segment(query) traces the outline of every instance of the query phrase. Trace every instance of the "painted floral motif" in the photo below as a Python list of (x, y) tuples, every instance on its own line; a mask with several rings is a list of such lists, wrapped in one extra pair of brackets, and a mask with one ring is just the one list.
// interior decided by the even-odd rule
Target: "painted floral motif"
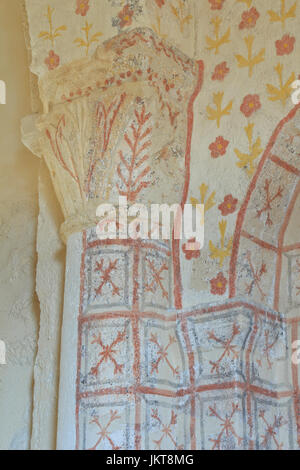
[(263, 48), (255, 55), (254, 56), (253, 50), (254, 36), (250, 35), (246, 37), (245, 36), (244, 40), (247, 50), (247, 56), (243, 56), (238, 54), (235, 56), (238, 64), (238, 67), (243, 68), (248, 68), (248, 71), (249, 77), (252, 77), (254, 67), (265, 60), (265, 48)]
[(233, 99), (223, 108), (222, 109), (222, 105), (224, 94), (224, 92), (218, 92), (220, 93), (215, 93), (213, 96), (213, 100), (215, 107), (215, 108), (210, 107), (212, 106), (207, 106), (207, 116), (209, 120), (215, 120), (218, 128), (220, 127), (220, 123), (223, 116), (229, 116), (231, 112), (233, 103)]
[(231, 214), (235, 212), (237, 207), (238, 201), (238, 199), (232, 198), (234, 197), (230, 194), (224, 197), (224, 199), (223, 203), (218, 206), (218, 208), (223, 216), (226, 216)]
[(249, 117), (255, 112), (259, 109), (261, 108), (260, 97), (256, 94), (252, 95), (248, 94), (244, 99), (242, 104), (240, 108), (241, 112), (247, 117)]
[(92, 22), (90, 25), (86, 20), (85, 27), (81, 28), (84, 33), (85, 38), (79, 38), (79, 37), (74, 40), (74, 43), (79, 47), (84, 47), (86, 50), (86, 55), (87, 57), (89, 53), (89, 49), (92, 43), (98, 42), (100, 37), (102, 36), (102, 32), (97, 32), (90, 36), (90, 32), (93, 26)]
[(67, 29), (66, 25), (62, 25), (58, 27), (55, 28), (53, 25), (53, 15), (55, 10), (49, 6), (48, 6), (47, 10), (47, 14), (45, 15), (48, 21), (49, 26), (49, 30), (47, 31), (42, 31), (40, 32), (38, 37), (51, 42), (52, 48), (54, 45), (55, 39), (61, 36), (62, 36), (62, 32), (67, 30)]
[(214, 18), (211, 21), (214, 27), (214, 37), (212, 37), (206, 36), (206, 41), (208, 48), (208, 50), (214, 50), (216, 55), (220, 52), (220, 48), (221, 46), (230, 42), (230, 38), (231, 30), (229, 27), (223, 35), (220, 34), (221, 25), (222, 23), (222, 19), (218, 16)]
[(268, 10), (269, 18), (271, 23), (275, 23), (279, 22), (281, 23), (283, 28), (285, 27), (286, 20), (288, 19), (292, 19), (296, 17), (296, 10), (297, 6), (296, 2), (288, 9), (286, 9), (286, 0), (279, 0), (281, 1), (281, 5), (280, 12), (278, 12), (278, 13), (273, 10)]
[(225, 1), (226, 0), (209, 0), (211, 10), (221, 10)]
[(184, 26), (189, 24), (193, 18), (191, 14), (186, 15), (186, 5), (184, 1), (182, 0), (177, 0), (177, 4), (176, 8), (172, 3), (170, 6), (173, 14), (179, 23), (180, 31), (182, 34), (184, 31)]
[(229, 141), (225, 140), (222, 136), (219, 136), (211, 145), (210, 143), (209, 149), (211, 152), (211, 157), (213, 158), (217, 158), (226, 154), (226, 151), (229, 144)]
[(76, 10), (75, 12), (77, 15), (86, 16), (87, 13), (90, 7), (89, 4), (89, 0), (77, 0), (76, 5)]
[(197, 199), (193, 197), (190, 198), (191, 203), (195, 208), (197, 204), (203, 204), (204, 206), (204, 213), (208, 212), (211, 208), (215, 206), (215, 198), (216, 192), (214, 191), (209, 195), (208, 196), (208, 191), (209, 187), (204, 183), (203, 182), (199, 188), (200, 192), (200, 201)]
[(239, 167), (247, 171), (248, 176), (251, 177), (255, 170), (255, 161), (259, 156), (263, 150), (261, 146), (261, 138), (259, 137), (254, 141), (253, 133), (254, 129), (254, 123), (249, 123), (249, 125), (244, 128), (247, 136), (249, 149), (249, 153), (243, 152), (236, 148), (234, 150), (239, 161), (235, 164)]
[(288, 34), (287, 34), (283, 36), (281, 40), (277, 40), (275, 43), (277, 55), (280, 56), (291, 54), (293, 52), (295, 43), (295, 37), (293, 37)]
[(271, 84), (266, 85), (268, 93), (270, 95), (268, 99), (271, 101), (281, 101), (282, 104), (285, 105), (287, 100), (290, 96), (293, 91), (292, 84), (295, 80), (296, 76), (294, 72), (290, 75), (288, 79), (284, 83), (283, 74), (283, 65), (279, 63), (274, 68), (278, 76), (279, 82), (279, 88)]
[(229, 72), (230, 70), (228, 66), (226, 61), (224, 61), (216, 66), (214, 71), (212, 75), (212, 80), (216, 80), (223, 81), (226, 76)]
[(160, 8), (165, 4), (165, 0), (154, 0), (158, 7)]
[(118, 17), (120, 21), (119, 24), (120, 28), (122, 29), (131, 25), (132, 23), (132, 18), (134, 14), (134, 12), (127, 3), (122, 10), (118, 13)]
[(248, 29), (252, 28), (256, 26), (256, 23), (260, 15), (259, 14), (259, 13), (254, 6), (250, 10), (246, 11), (242, 14), (242, 20), (240, 24), (239, 25), (239, 29)]
[(52, 50), (50, 50), (49, 53), (48, 57), (46, 57), (45, 62), (48, 68), (48, 70), (52, 70), (58, 67), (60, 62), (60, 57)]
[(186, 260), (190, 260), (194, 258), (196, 259), (200, 257), (201, 251), (200, 249), (193, 249), (195, 250), (188, 249), (187, 245), (196, 243), (196, 239), (195, 238), (193, 238), (189, 240), (188, 239), (188, 243), (183, 244), (182, 249), (185, 255)]
[(224, 295), (226, 291), (227, 285), (228, 280), (224, 277), (223, 273), (220, 272), (217, 276), (217, 277), (211, 280), (210, 279), (211, 293), (214, 295)]
[(231, 254), (232, 249), (233, 237), (231, 237), (227, 243), (226, 245), (225, 240), (225, 238), (227, 226), (227, 221), (222, 219), (219, 223), (220, 242), (220, 246), (219, 247), (215, 246), (211, 240), (209, 241), (210, 257), (219, 261), (219, 266), (222, 267), (226, 258), (230, 256)]

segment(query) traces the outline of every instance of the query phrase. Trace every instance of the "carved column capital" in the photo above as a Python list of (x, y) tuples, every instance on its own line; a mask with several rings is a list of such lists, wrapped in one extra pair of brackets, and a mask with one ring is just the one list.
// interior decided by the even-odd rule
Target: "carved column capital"
[(139, 28), (117, 36), (105, 43), (97, 49), (92, 59), (83, 59), (69, 64), (49, 73), (40, 80), (40, 94), (45, 112), (38, 120), (40, 152), (46, 160), (56, 192), (66, 220), (63, 230), (65, 239), (69, 233), (96, 224), (95, 208), (102, 202), (117, 203), (119, 195), (126, 195), (129, 202), (156, 203), (180, 203), (186, 190), (189, 152), (192, 121), (191, 108), (202, 81), (202, 63), (195, 62), (161, 39), (151, 29)]

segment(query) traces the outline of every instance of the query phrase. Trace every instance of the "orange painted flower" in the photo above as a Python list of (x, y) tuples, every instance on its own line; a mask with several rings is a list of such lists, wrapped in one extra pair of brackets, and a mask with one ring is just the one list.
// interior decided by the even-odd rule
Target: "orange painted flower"
[(222, 9), (223, 5), (225, 1), (226, 0), (209, 0), (209, 2), (211, 5), (211, 10), (218, 10)]
[(233, 198), (232, 194), (225, 196), (223, 203), (218, 206), (218, 208), (221, 212), (222, 216), (226, 216), (231, 214), (235, 212), (237, 207), (238, 199)]
[(213, 158), (217, 158), (220, 156), (221, 156), (225, 155), (229, 142), (230, 141), (225, 140), (222, 136), (218, 136), (220, 137), (217, 137), (214, 143), (210, 144), (209, 149), (211, 152), (211, 157)]
[(239, 29), (247, 29), (252, 28), (256, 26), (256, 23), (260, 15), (258, 11), (257, 11), (255, 7), (252, 7), (250, 10), (246, 11), (242, 14), (242, 20), (240, 24), (239, 25)]
[(52, 50), (51, 49), (48, 56), (44, 61), (48, 68), (48, 70), (52, 70), (58, 67), (60, 62), (60, 59), (58, 55)]
[(126, 4), (123, 9), (119, 12), (118, 17), (120, 20), (120, 28), (123, 28), (131, 25), (132, 23), (132, 19), (134, 12), (130, 7), (128, 4)]
[(287, 34), (283, 36), (281, 40), (277, 40), (275, 43), (278, 56), (287, 55), (293, 52), (295, 43), (295, 37), (293, 37), (288, 34)]
[(75, 12), (77, 15), (86, 16), (87, 13), (90, 7), (89, 4), (89, 0), (77, 0), (77, 7)]
[(155, 0), (156, 3), (159, 8), (160, 8), (165, 4), (165, 0)]
[(221, 81), (224, 80), (225, 76), (229, 73), (230, 69), (228, 68), (226, 60), (216, 66), (213, 74), (212, 75), (212, 80), (217, 80)]
[(199, 258), (200, 256), (200, 249), (197, 249), (197, 246), (193, 247), (196, 249), (188, 249), (188, 245), (192, 244), (196, 244), (197, 245), (196, 239), (195, 238), (191, 238), (193, 239), (188, 240), (188, 243), (185, 243), (182, 247), (182, 249), (184, 253), (187, 260), (191, 260), (193, 258)]
[(224, 295), (226, 291), (227, 285), (227, 280), (221, 272), (217, 275), (217, 277), (211, 280), (210, 281), (211, 289), (211, 293), (214, 295)]
[(241, 112), (247, 117), (249, 117), (255, 112), (262, 107), (261, 106), (259, 95), (256, 94), (252, 95), (248, 94), (244, 99), (242, 104), (240, 108)]

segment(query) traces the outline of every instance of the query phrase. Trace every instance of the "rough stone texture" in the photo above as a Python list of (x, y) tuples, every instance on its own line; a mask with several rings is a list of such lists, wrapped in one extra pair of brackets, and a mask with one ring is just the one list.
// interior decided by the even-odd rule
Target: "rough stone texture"
[(38, 208), (37, 199), (37, 185), (38, 163), (21, 143), (20, 132), (20, 118), (30, 113), (30, 109), (27, 56), (22, 31), (22, 18), (17, 1), (11, 1), (8, 8), (7, 2), (0, 2), (0, 61), (1, 79), (7, 83), (7, 105), (0, 105), (1, 139), (0, 180), (0, 239), (1, 251), (0, 296), (1, 300), (0, 315), (0, 338), (6, 342), (7, 365), (0, 365), (0, 449), (28, 449), (30, 444), (32, 413), (33, 368), (36, 350), (39, 315), (38, 305), (35, 293), (35, 268), (36, 258), (35, 245)]

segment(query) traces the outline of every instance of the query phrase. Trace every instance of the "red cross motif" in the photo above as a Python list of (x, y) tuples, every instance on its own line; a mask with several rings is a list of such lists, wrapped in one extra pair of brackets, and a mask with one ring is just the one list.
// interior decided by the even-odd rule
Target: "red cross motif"
[(155, 373), (154, 372), (154, 371), (158, 373), (159, 364), (162, 362), (165, 362), (171, 370), (174, 376), (177, 376), (179, 373), (179, 369), (178, 367), (174, 368), (170, 362), (168, 356), (168, 350), (172, 344), (176, 343), (176, 339), (173, 336), (169, 335), (169, 340), (168, 344), (164, 347), (159, 344), (157, 337), (158, 336), (152, 333), (151, 332), (150, 342), (154, 343), (157, 347), (158, 348), (157, 355), (158, 357), (156, 362), (152, 365), (151, 374)]
[(262, 214), (266, 212), (267, 214), (266, 225), (270, 227), (274, 224), (271, 218), (272, 203), (278, 198), (282, 198), (283, 188), (279, 186), (277, 191), (272, 197), (270, 193), (270, 188), (271, 180), (266, 179), (265, 182), (264, 188), (265, 194), (265, 203), (262, 209), (258, 210), (257, 215), (258, 219)]
[(258, 365), (261, 367), (262, 366), (262, 362), (265, 358), (268, 366), (268, 370), (272, 368), (273, 364), (270, 357), (270, 353), (278, 341), (279, 337), (279, 333), (278, 333), (273, 341), (271, 341), (269, 337), (270, 333), (267, 329), (264, 333), (264, 341), (265, 343), (263, 348), (263, 352), (262, 359), (257, 360)]
[(261, 445), (265, 448), (267, 448), (269, 443), (273, 441), (275, 445), (277, 450), (282, 450), (283, 448), (283, 443), (279, 443), (277, 437), (277, 432), (283, 425), (288, 423), (283, 419), (283, 417), (282, 416), (278, 416), (274, 415), (274, 420), (272, 425), (270, 425), (265, 417), (265, 411), (261, 410), (259, 414), (259, 416), (262, 420), (266, 426), (265, 433), (262, 437), (262, 441)]
[(145, 291), (155, 293), (155, 292), (158, 287), (161, 291), (164, 298), (168, 299), (168, 293), (166, 289), (164, 287), (162, 281), (163, 281), (163, 277), (161, 275), (164, 271), (168, 271), (168, 267), (166, 263), (162, 264), (159, 270), (155, 268), (154, 262), (153, 262), (147, 258), (146, 260), (149, 266), (151, 271), (151, 275), (153, 279), (151, 283), (145, 285)]
[(118, 364), (114, 356), (118, 353), (116, 346), (121, 343), (126, 339), (126, 331), (125, 329), (121, 332), (119, 331), (116, 337), (110, 345), (105, 345), (102, 340), (101, 333), (98, 334), (98, 336), (94, 335), (91, 344), (97, 344), (101, 347), (101, 352), (99, 353), (100, 359), (96, 365), (91, 368), (91, 374), (96, 375), (98, 374), (98, 371), (101, 365), (109, 361), (114, 365), (114, 374), (122, 373), (124, 364)]
[(223, 346), (223, 352), (219, 358), (216, 362), (210, 361), (210, 363), (212, 366), (211, 373), (215, 372), (219, 373), (221, 364), (223, 360), (226, 356), (231, 357), (232, 354), (233, 359), (237, 359), (239, 356), (239, 351), (236, 350), (237, 346), (233, 344), (235, 338), (240, 332), (239, 325), (234, 324), (232, 329), (232, 333), (230, 337), (224, 340), (217, 337), (213, 331), (209, 332), (208, 337)]
[(104, 268), (104, 261), (102, 258), (99, 263), (98, 261), (96, 264), (95, 272), (99, 272), (102, 273), (101, 280), (101, 282), (99, 286), (96, 290), (96, 294), (99, 295), (102, 293), (102, 290), (105, 285), (111, 285), (112, 289), (112, 295), (120, 295), (119, 292), (119, 287), (112, 281), (111, 276), (112, 272), (117, 269), (117, 266), (118, 260), (113, 261), (109, 261), (107, 268)]
[(246, 292), (249, 296), (250, 295), (252, 291), (254, 286), (256, 286), (261, 296), (261, 300), (264, 301), (266, 295), (263, 291), (260, 285), (264, 274), (268, 273), (267, 272), (266, 264), (262, 262), (260, 269), (255, 269), (253, 265), (250, 252), (247, 252), (247, 258), (251, 272), (251, 275), (252, 279), (251, 283), (246, 285)]
[(112, 450), (118, 450), (121, 448), (117, 446), (116, 446), (112, 440), (110, 436), (110, 432), (108, 431), (112, 423), (120, 418), (117, 411), (110, 410), (110, 418), (106, 425), (104, 426), (101, 424), (98, 417), (96, 417), (89, 423), (93, 424), (93, 423), (97, 425), (100, 431), (96, 434), (100, 436), (95, 445), (91, 448), (88, 450), (96, 450), (99, 445), (102, 441), (107, 440), (111, 446)]
[(222, 441), (226, 435), (227, 439), (231, 434), (236, 439), (239, 446), (243, 443), (243, 438), (239, 437), (235, 431), (233, 418), (236, 413), (241, 411), (238, 404), (232, 403), (232, 410), (230, 414), (226, 414), (224, 419), (218, 412), (215, 404), (214, 407), (209, 407), (210, 412), (210, 416), (216, 417), (220, 422), (221, 430), (216, 439), (209, 439), (213, 444), (212, 450), (217, 449), (221, 451)]
[(158, 414), (158, 410), (156, 409), (152, 409), (152, 418), (156, 420), (159, 424), (162, 434), (159, 440), (153, 440), (153, 441), (156, 445), (157, 449), (160, 450), (163, 442), (166, 438), (169, 438), (173, 444), (175, 449), (179, 450), (183, 450), (183, 445), (179, 446), (176, 441), (172, 433), (172, 429), (173, 429), (173, 433), (175, 427), (177, 423), (177, 416), (172, 409), (170, 421), (168, 425), (165, 425), (162, 421)]

